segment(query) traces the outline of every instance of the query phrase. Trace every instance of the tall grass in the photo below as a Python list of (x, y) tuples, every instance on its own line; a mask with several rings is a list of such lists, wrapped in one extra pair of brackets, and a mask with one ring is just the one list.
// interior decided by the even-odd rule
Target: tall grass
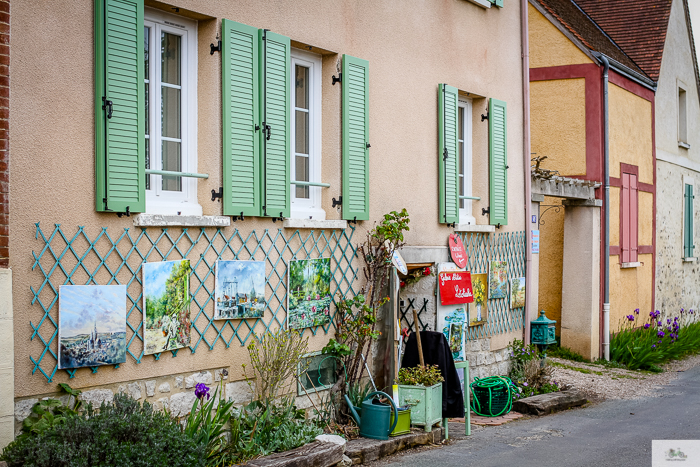
[(621, 330), (615, 334), (611, 336), (610, 353), (611, 360), (621, 363), (633, 370), (641, 369), (658, 372), (662, 371), (659, 365), (687, 355), (700, 352), (700, 322), (696, 321), (696, 315), (694, 310), (680, 310), (680, 314), (676, 316), (662, 317), (659, 311), (650, 312), (646, 323), (641, 323), (638, 308), (634, 313), (625, 317)]

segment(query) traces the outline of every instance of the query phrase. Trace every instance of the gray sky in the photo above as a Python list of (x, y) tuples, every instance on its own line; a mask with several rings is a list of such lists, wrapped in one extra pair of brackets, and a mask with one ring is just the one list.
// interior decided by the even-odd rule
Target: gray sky
[(696, 51), (696, 55), (700, 53), (700, 41), (697, 36), (700, 36), (700, 0), (688, 0), (689, 8), (691, 17), (691, 21), (693, 32)]

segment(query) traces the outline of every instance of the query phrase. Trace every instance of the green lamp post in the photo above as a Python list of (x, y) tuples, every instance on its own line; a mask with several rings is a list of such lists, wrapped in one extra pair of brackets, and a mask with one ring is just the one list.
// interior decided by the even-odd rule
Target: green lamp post
[(542, 364), (544, 364), (544, 359), (546, 356), (546, 350), (548, 346), (556, 342), (555, 333), (555, 327), (556, 321), (547, 318), (544, 310), (542, 310), (539, 317), (535, 320), (531, 321), (531, 343), (537, 345), (543, 352), (543, 357)]

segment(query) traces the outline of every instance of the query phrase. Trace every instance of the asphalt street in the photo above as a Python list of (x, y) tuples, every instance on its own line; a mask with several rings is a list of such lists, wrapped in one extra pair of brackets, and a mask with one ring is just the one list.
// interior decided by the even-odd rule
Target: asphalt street
[(450, 424), (450, 436), (455, 435), (453, 444), (417, 452), (409, 452), (384, 460), (376, 465), (389, 466), (523, 466), (553, 466), (638, 467), (651, 465), (651, 440), (656, 439), (685, 440), (700, 440), (700, 365), (680, 374), (678, 378), (668, 385), (658, 389), (652, 398), (606, 401), (593, 406), (570, 410), (553, 415), (517, 420), (498, 427), (483, 427), (472, 431), (472, 436), (464, 437), (464, 424)]

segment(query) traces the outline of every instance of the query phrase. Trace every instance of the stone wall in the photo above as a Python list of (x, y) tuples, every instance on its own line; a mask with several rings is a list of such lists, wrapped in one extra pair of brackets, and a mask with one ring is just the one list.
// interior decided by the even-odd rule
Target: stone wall
[(491, 338), (486, 338), (467, 342), (465, 353), (466, 359), (469, 363), (470, 377), (470, 382), (474, 381), (474, 378), (482, 378), (499, 375), (506, 376), (510, 368), (510, 352), (507, 347), (496, 350), (491, 350)]

